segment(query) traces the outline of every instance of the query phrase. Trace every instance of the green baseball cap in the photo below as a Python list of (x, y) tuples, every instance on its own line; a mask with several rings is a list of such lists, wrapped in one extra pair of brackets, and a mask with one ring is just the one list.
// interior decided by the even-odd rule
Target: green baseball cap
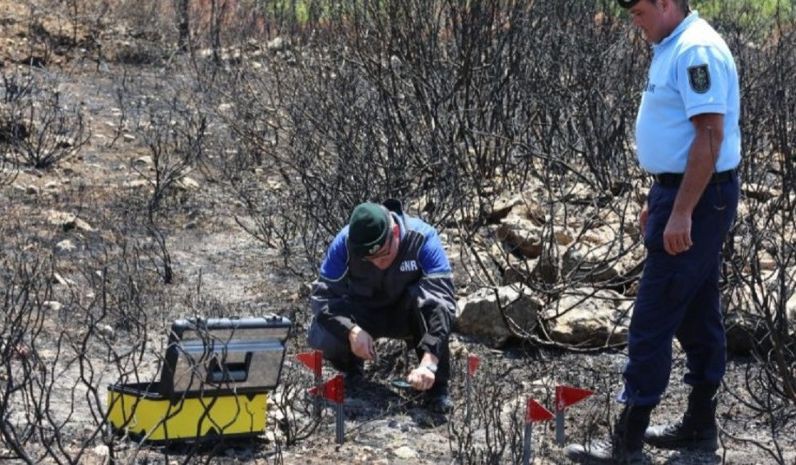
[(377, 251), (383, 246), (387, 239), (390, 222), (389, 214), (383, 206), (372, 202), (366, 202), (357, 206), (353, 211), (349, 221), (348, 244), (350, 253), (356, 257), (363, 257), (371, 255)]

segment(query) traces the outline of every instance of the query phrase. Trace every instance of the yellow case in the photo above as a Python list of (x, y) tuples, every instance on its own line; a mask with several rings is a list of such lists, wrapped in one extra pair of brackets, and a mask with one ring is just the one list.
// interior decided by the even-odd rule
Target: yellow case
[(198, 440), (223, 437), (255, 436), (264, 432), (266, 424), (267, 392), (254, 392), (242, 393), (210, 391), (201, 395), (194, 394), (175, 397), (171, 399), (160, 394), (157, 383), (136, 383), (108, 386), (108, 418), (113, 428), (118, 432), (124, 432), (133, 438), (156, 442), (178, 440)]

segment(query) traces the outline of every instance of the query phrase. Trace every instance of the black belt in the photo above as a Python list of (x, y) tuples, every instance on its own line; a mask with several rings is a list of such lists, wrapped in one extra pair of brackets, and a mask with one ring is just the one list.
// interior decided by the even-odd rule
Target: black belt
[[(682, 173), (661, 173), (653, 175), (654, 181), (665, 187), (678, 187), (680, 184), (684, 176)], [(734, 178), (736, 171), (736, 169), (713, 173), (708, 184), (715, 184), (729, 182)]]

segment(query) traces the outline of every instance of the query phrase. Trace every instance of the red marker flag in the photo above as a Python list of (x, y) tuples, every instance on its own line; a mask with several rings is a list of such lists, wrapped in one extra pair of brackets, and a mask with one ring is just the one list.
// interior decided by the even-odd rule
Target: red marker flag
[[(326, 399), (338, 404), (342, 404), (344, 399), (344, 381), (342, 373), (337, 375), (328, 381), (321, 386), (322, 392), (319, 394)], [(311, 387), (308, 392), (312, 395), (319, 395), (318, 388), (316, 387)]]
[(592, 395), (593, 391), (562, 385), (556, 386), (556, 409), (560, 411), (565, 409), (565, 408), (578, 402)]
[(468, 357), (468, 375), (473, 376), (477, 370), (480, 364), (480, 360), (478, 356), (471, 353)]
[(541, 421), (545, 421), (553, 419), (554, 417), (553, 413), (548, 410), (532, 398), (528, 398), (525, 419), (526, 423)]
[(316, 374), (320, 375), (322, 368), (322, 352), (318, 350), (311, 352), (300, 353), (296, 355), (297, 359), (306, 366), (310, 369)]

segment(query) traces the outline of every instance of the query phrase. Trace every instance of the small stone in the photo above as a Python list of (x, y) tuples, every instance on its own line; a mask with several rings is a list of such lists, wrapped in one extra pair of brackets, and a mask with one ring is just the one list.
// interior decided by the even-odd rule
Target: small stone
[(136, 189), (147, 188), (151, 187), (151, 183), (144, 179), (138, 179), (130, 181), (123, 183), (123, 187), (132, 189)]
[(70, 286), (74, 284), (74, 282), (73, 281), (63, 277), (63, 276), (58, 273), (53, 273), (53, 283), (56, 284), (66, 286)]
[(126, 133), (122, 135), (124, 142), (130, 142), (135, 140), (135, 136), (131, 135), (133, 134)]
[(266, 46), (268, 50), (276, 52), (277, 51), (282, 51), (286, 49), (289, 43), (282, 37), (277, 37), (268, 42)]
[(199, 182), (187, 176), (183, 176), (177, 183), (177, 187), (187, 191), (191, 190), (195, 190), (200, 188)]
[(108, 457), (110, 453), (110, 451), (107, 445), (102, 444), (97, 446), (94, 449), (94, 453), (99, 457)]
[(392, 451), (392, 453), (397, 457), (406, 460), (418, 457), (417, 456), (417, 452), (414, 450), (406, 446), (402, 446)]
[(80, 230), (87, 232), (94, 232), (95, 230), (90, 224), (83, 220), (76, 217), (75, 222), (75, 227)]
[(399, 57), (395, 55), (391, 55), (390, 60), (390, 65), (393, 70), (394, 71), (398, 71), (400, 70), (402, 66), (402, 62)]
[(55, 248), (59, 251), (62, 252), (69, 252), (73, 251), (77, 248), (76, 247), (72, 241), (68, 239), (65, 239), (56, 244)]
[(37, 186), (33, 185), (30, 185), (25, 188), (25, 190), (26, 194), (31, 195), (38, 195), (39, 193), (39, 189)]
[(143, 156), (138, 158), (137, 158), (133, 161), (133, 165), (140, 168), (150, 166), (154, 164), (153, 160), (151, 156)]
[(55, 312), (59, 311), (63, 308), (63, 304), (59, 302), (55, 301), (45, 301), (41, 304), (50, 310)]
[(108, 339), (114, 339), (115, 337), (115, 332), (113, 328), (108, 325), (104, 324), (98, 324), (100, 325), (96, 325), (96, 331), (102, 336)]
[(56, 143), (59, 148), (70, 148), (74, 146), (74, 142), (75, 142), (73, 138), (62, 136), (56, 136), (56, 140), (55, 138)]

